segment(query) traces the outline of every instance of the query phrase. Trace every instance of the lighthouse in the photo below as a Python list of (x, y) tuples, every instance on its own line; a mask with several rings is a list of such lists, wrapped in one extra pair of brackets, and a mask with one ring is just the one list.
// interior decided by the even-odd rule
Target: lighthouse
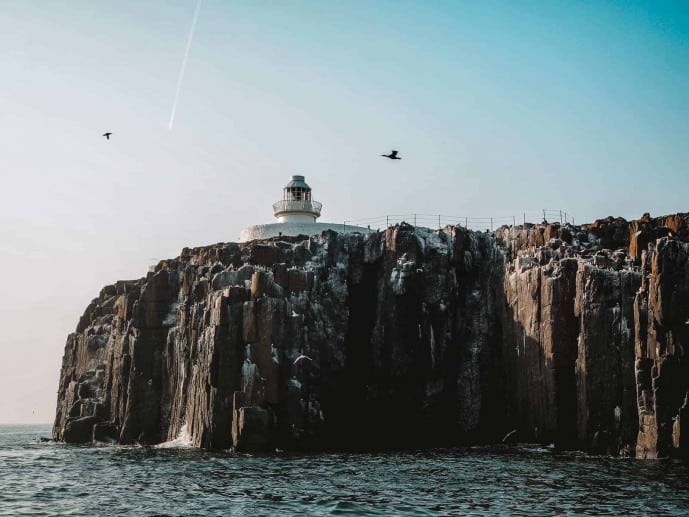
[(282, 236), (297, 236), (301, 235), (310, 236), (319, 234), (326, 230), (331, 230), (342, 233), (351, 233), (355, 232), (370, 233), (371, 229), (339, 223), (316, 222), (321, 215), (322, 203), (314, 200), (311, 187), (307, 184), (304, 175), (292, 175), (290, 180), (283, 189), (282, 199), (272, 204), (274, 216), (278, 222), (251, 226), (241, 231), (239, 242)]
[(302, 175), (292, 175), (290, 182), (283, 188), (283, 199), (273, 204), (274, 215), (280, 223), (315, 223), (321, 212), (322, 204), (312, 199), (311, 189)]

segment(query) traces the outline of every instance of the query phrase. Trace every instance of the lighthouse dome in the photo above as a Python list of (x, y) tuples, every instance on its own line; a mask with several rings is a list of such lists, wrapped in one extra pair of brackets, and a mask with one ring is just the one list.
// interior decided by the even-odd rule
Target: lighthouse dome
[(290, 182), (286, 185), (285, 189), (298, 188), (304, 189), (310, 191), (312, 190), (305, 181), (305, 177), (302, 175), (292, 175)]

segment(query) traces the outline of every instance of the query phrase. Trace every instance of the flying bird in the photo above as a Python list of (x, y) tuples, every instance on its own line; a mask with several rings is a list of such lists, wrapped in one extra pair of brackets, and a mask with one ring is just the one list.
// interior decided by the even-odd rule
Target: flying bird
[(380, 156), (388, 158), (394, 160), (401, 160), (401, 158), (396, 155), (398, 155), (398, 151), (397, 150), (393, 150), (387, 155), (384, 154), (380, 155)]
[(293, 364), (295, 365), (300, 361), (304, 359), (306, 359), (310, 361), (314, 361), (309, 357), (308, 356), (301, 354), (303, 355), (300, 355), (295, 359)]
[(109, 139), (112, 134), (111, 132), (107, 132), (102, 135), (102, 136), (106, 137), (107, 140), (109, 140)]

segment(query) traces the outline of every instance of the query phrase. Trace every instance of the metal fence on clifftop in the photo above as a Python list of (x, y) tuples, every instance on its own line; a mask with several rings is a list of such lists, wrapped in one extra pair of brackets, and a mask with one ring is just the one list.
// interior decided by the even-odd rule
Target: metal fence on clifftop
[(523, 212), (517, 215), (489, 217), (453, 216), (449, 215), (415, 213), (401, 214), (393, 214), (367, 218), (348, 220), (343, 221), (343, 229), (354, 226), (374, 231), (386, 228), (402, 222), (415, 226), (439, 229), (449, 225), (454, 226), (458, 225), (476, 231), (492, 231), (502, 226), (518, 225), (527, 223), (558, 222), (562, 224), (574, 224), (574, 217), (568, 212), (557, 209), (542, 209), (537, 212)]

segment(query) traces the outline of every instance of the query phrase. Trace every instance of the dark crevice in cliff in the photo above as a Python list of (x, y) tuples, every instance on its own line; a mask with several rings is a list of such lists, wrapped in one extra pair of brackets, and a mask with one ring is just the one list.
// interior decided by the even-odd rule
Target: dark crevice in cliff
[(549, 311), (554, 319), (553, 338), (555, 347), (553, 360), (554, 368), (556, 423), (555, 433), (552, 439), (557, 448), (571, 449), (577, 446), (576, 426), (577, 414), (576, 362), (578, 351), (578, 338), (580, 326), (580, 319), (575, 314), (574, 306), (576, 294), (576, 274), (578, 266), (576, 262), (572, 260), (560, 262), (564, 267), (562, 272), (557, 279), (556, 307), (550, 306)]
[(373, 353), (372, 333), (378, 316), (377, 312), (379, 284), (382, 280), (382, 259), (371, 263), (362, 263), (359, 282), (350, 282), (347, 300), (349, 315), (347, 332), (344, 338), (345, 364), (341, 375), (342, 383), (335, 386), (328, 392), (324, 392), (324, 407), (327, 414), (332, 414), (325, 429), (329, 442), (336, 447), (345, 448), (357, 448), (369, 441), (371, 430), (376, 429), (375, 422), (379, 416), (368, 399), (369, 386), (374, 382)]
[[(438, 428), (434, 425), (432, 407), (424, 407), (424, 386), (429, 373), (429, 358), (427, 346), (422, 340), (422, 298), (418, 296), (411, 282), (409, 289), (404, 295), (396, 295), (389, 303), (386, 316), (389, 318), (379, 342), (381, 360), (373, 382), (369, 387), (372, 391), (372, 398), (368, 401), (376, 436), (376, 441), (392, 447), (400, 447), (412, 445), (425, 445), (435, 439), (435, 432)], [(427, 403), (434, 403), (431, 398)]]
[[(577, 354), (576, 347), (576, 340), (573, 347), (567, 346), (556, 362), (555, 371), (555, 377), (556, 395), (555, 399), (557, 411), (556, 422), (556, 430), (553, 441), (557, 448), (572, 449), (577, 447), (576, 425), (577, 417), (577, 398), (575, 367)], [(562, 343), (568, 346), (572, 343)]]
[(506, 409), (507, 405), (505, 393), (510, 389), (505, 381), (505, 377), (502, 373), (504, 361), (502, 349), (502, 334), (500, 326), (496, 326), (492, 330), (488, 340), (488, 347), (480, 353), (480, 384), (482, 396), (482, 400), (479, 424), (475, 432), (470, 434), (468, 443), (494, 443), (502, 438), (511, 429), (506, 420)]

